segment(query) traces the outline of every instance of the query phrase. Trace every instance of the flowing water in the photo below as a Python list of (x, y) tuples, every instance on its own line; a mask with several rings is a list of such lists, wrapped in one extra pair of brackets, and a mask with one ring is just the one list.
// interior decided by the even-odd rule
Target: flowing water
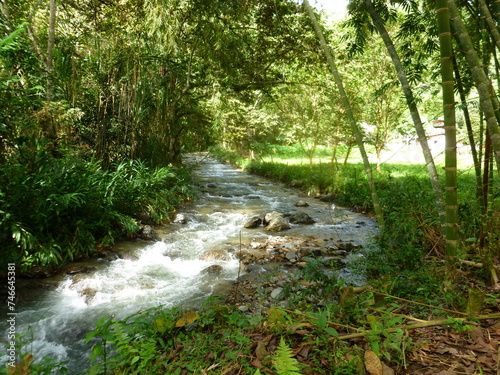
[[(238, 273), (238, 262), (234, 256), (240, 242), (244, 244), (273, 235), (260, 229), (243, 229), (245, 222), (251, 217), (273, 211), (287, 213), (306, 212), (316, 221), (315, 225), (296, 225), (280, 235), (324, 238), (354, 242), (366, 246), (376, 231), (376, 225), (369, 217), (310, 198), (299, 196), (299, 191), (244, 172), (230, 165), (220, 163), (204, 154), (191, 154), (186, 156), (185, 161), (194, 166), (194, 181), (199, 195), (195, 202), (179, 209), (188, 219), (186, 224), (173, 223), (155, 228), (160, 240), (156, 241), (134, 241), (117, 244), (114, 249), (124, 256), (112, 261), (97, 259), (86, 262), (84, 266), (91, 271), (83, 273), (68, 274), (42, 281), (18, 281), (17, 290), (22, 299), (16, 307), (16, 331), (26, 333), (31, 339), (29, 350), (35, 358), (52, 357), (67, 362), (71, 374), (80, 374), (88, 365), (89, 346), (83, 343), (86, 333), (94, 329), (98, 319), (106, 315), (123, 318), (143, 309), (159, 306), (171, 307), (175, 306), (196, 307), (201, 301), (212, 293), (215, 286), (222, 280), (235, 280)], [(226, 249), (230, 258), (222, 260), (202, 260), (204, 252), (221, 248)], [(218, 275), (210, 275), (202, 271), (215, 264), (222, 266), (224, 271)], [(309, 207), (296, 208), (295, 204), (299, 199), (309, 202)], [(2, 329), (8, 329), (4, 318)]]

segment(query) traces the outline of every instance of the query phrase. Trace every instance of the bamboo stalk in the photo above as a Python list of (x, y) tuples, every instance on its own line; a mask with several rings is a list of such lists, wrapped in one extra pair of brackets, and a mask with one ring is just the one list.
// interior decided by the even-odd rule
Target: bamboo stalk
[(367, 307), (367, 309), (373, 311), (385, 314), (402, 317), (406, 319), (422, 323), (427, 321), (419, 319), (403, 314), (395, 313), (391, 311), (387, 311), (369, 307)]
[[(475, 322), (467, 320), (467, 318), (454, 318), (453, 320), (447, 319), (442, 319), (422, 322), (418, 323), (410, 324), (403, 325), (386, 329), (385, 332), (393, 332), (399, 329), (406, 330), (410, 330), (420, 328), (430, 327), (434, 326), (443, 325), (453, 324), (458, 321), (470, 324), (476, 324)], [(331, 338), (330, 341), (337, 340), (348, 340), (350, 339), (364, 337), (369, 334), (375, 332), (371, 330), (370, 331), (362, 332), (354, 334), (344, 335), (337, 338)], [(484, 315), (479, 315), (474, 318), (478, 320), (495, 319), (500, 318), (500, 313), (496, 313), (492, 314)]]
[[(308, 315), (304, 313), (291, 310), (279, 307), (275, 309), (301, 316), (303, 316), (311, 319), (318, 320), (318, 318)], [(360, 329), (342, 324), (329, 321), (325, 322), (328, 323), (330, 325), (344, 328), (349, 329), (355, 331), (360, 331)]]
[(468, 314), (461, 312), (444, 308), (442, 307), (438, 307), (431, 305), (406, 299), (398, 297), (393, 296), (386, 293), (376, 291), (376, 293), (374, 290), (374, 293), (378, 294), (398, 300), (427, 307), (435, 309), (438, 309), (447, 312), (455, 314), (464, 315), (464, 316), (468, 315)]

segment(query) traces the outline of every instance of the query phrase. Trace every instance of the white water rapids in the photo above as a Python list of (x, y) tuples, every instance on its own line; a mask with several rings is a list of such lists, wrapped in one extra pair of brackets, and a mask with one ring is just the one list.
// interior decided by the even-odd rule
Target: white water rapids
[[(90, 366), (88, 362), (90, 347), (83, 342), (87, 333), (95, 329), (97, 320), (106, 315), (124, 318), (141, 310), (159, 306), (171, 307), (176, 306), (194, 307), (213, 292), (214, 285), (220, 280), (235, 280), (238, 272), (238, 262), (234, 256), (241, 240), (247, 244), (255, 237), (265, 238), (270, 235), (261, 229), (243, 229), (244, 223), (251, 217), (273, 211), (290, 212), (299, 211), (294, 205), (299, 199), (306, 199), (311, 206), (300, 210), (309, 214), (318, 223), (311, 226), (292, 225), (292, 229), (279, 235), (306, 236), (315, 236), (319, 238), (337, 238), (341, 236), (347, 240), (362, 243), (370, 238), (376, 229), (372, 220), (362, 215), (339, 209), (334, 213), (337, 217), (336, 224), (328, 225), (332, 218), (331, 205), (310, 198), (298, 197), (298, 191), (243, 172), (229, 165), (223, 164), (202, 154), (188, 155), (188, 163), (198, 163), (194, 171), (194, 179), (199, 189), (199, 198), (191, 205), (184, 207), (188, 222), (184, 224), (169, 224), (163, 227), (156, 228), (161, 240), (156, 242), (146, 241), (118, 244), (116, 249), (125, 248), (130, 256), (111, 261), (93, 260), (87, 264), (94, 268), (91, 272), (60, 277), (52, 282), (56, 287), (35, 289), (25, 292), (29, 297), (17, 307), (16, 331), (30, 337), (30, 347), (25, 349), (33, 354), (34, 358), (52, 357), (62, 361), (66, 361), (72, 375), (79, 374)], [(200, 256), (206, 252), (218, 248), (229, 249), (230, 260), (201, 260)], [(223, 266), (222, 274), (216, 276), (202, 273), (204, 269), (215, 264)], [(4, 321), (0, 327), (4, 330), (8, 328)]]

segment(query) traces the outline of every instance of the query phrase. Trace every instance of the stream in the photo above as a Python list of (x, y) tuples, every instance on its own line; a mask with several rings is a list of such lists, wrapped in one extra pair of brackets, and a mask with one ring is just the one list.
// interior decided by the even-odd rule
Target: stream
[[(118, 243), (114, 247), (114, 253), (121, 255), (115, 259), (93, 259), (74, 265), (63, 274), (46, 279), (16, 281), (16, 333), (23, 333), (32, 340), (28, 349), (35, 358), (51, 357), (66, 362), (70, 374), (80, 374), (89, 367), (88, 358), (91, 348), (83, 342), (87, 333), (95, 329), (97, 320), (106, 315), (124, 318), (141, 310), (158, 306), (195, 308), (216, 289), (219, 283), (237, 278), (239, 265), (236, 253), (240, 243), (248, 245), (252, 241), (263, 241), (270, 236), (314, 237), (320, 239), (352, 242), (367, 248), (377, 231), (376, 223), (369, 217), (304, 195), (298, 190), (242, 171), (231, 165), (224, 164), (202, 153), (185, 155), (184, 161), (193, 166), (193, 180), (199, 198), (177, 209), (186, 219), (185, 223), (171, 223), (155, 227), (157, 241), (136, 240)], [(245, 229), (244, 225), (249, 219), (273, 211), (291, 214), (301, 211), (308, 214), (316, 222), (311, 225), (292, 224), (291, 229), (278, 233), (265, 232), (263, 228)], [(212, 259), (202, 256), (215, 249), (224, 249), (227, 258)], [(351, 278), (352, 283), (363, 283), (346, 268), (341, 271), (342, 277)], [(222, 272), (215, 274), (203, 271), (213, 265), (222, 266)], [(0, 327), (4, 333), (8, 328), (7, 319), (2, 319)], [(295, 207), (298, 200), (307, 201), (308, 207)], [(5, 318), (8, 311), (1, 311)]]

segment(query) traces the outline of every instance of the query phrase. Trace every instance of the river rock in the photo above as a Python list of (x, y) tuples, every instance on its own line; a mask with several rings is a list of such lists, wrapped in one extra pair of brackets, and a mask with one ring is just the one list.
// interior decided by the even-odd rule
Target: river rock
[(151, 225), (142, 225), (140, 231), (140, 237), (145, 240), (150, 241), (158, 241), (159, 239), (158, 235), (156, 233)]
[(220, 260), (223, 261), (228, 261), (230, 260), (230, 256), (225, 250), (219, 249), (211, 249), (202, 254), (199, 259), (201, 260), (208, 261)]
[(172, 222), (179, 224), (186, 224), (188, 221), (188, 219), (186, 215), (182, 213), (180, 213), (176, 215), (174, 221)]
[(291, 227), (287, 220), (283, 217), (277, 217), (273, 219), (269, 222), (269, 223), (264, 229), (264, 230), (269, 231), (280, 231), (288, 229), (292, 228)]
[(153, 225), (154, 223), (154, 221), (150, 213), (145, 211), (137, 215), (137, 217), (136, 217), (141, 223), (149, 225)]
[(315, 221), (307, 214), (303, 212), (299, 212), (299, 213), (291, 215), (289, 219), (289, 222), (293, 224), (313, 224)]
[(219, 275), (222, 273), (223, 269), (223, 267), (219, 265), (212, 265), (206, 268), (201, 271), (201, 274), (210, 275)]
[(85, 274), (95, 270), (95, 268), (93, 267), (83, 265), (73, 264), (68, 267), (66, 271), (66, 274), (71, 275), (81, 274)]
[(311, 246), (302, 246), (304, 247), (300, 247), (299, 251), (301, 257), (305, 257), (310, 255), (312, 254), (316, 256), (320, 256), (322, 253), (321, 249), (317, 247)]
[(248, 229), (256, 228), (260, 226), (261, 225), (263, 221), (262, 218), (258, 217), (253, 217), (245, 223), (244, 227)]
[(331, 194), (327, 194), (325, 195), (321, 195), (319, 198), (320, 201), (327, 202), (331, 202), (335, 201), (335, 195)]
[(294, 204), (296, 205), (294, 206), (299, 207), (308, 207), (309, 205), (306, 201), (302, 200), (300, 200)]
[(247, 305), (240, 305), (238, 308), (239, 311), (242, 312), (248, 312), (249, 308)]
[(334, 256), (326, 256), (322, 258), (322, 261), (325, 266), (339, 268), (337, 267), (342, 267), (344, 264), (344, 260), (345, 259)]
[(256, 249), (266, 246), (261, 243), (256, 241), (251, 241), (253, 242), (249, 242), (251, 243), (249, 244), (252, 249)]
[(91, 288), (86, 288), (82, 290), (81, 294), (84, 300), (87, 305), (93, 300), (97, 292), (95, 289)]
[(255, 200), (262, 199), (258, 196), (254, 195), (248, 195), (243, 197), (245, 198), (243, 199)]
[(350, 242), (341, 242), (336, 244), (338, 248), (349, 252), (361, 247), (360, 245)]
[(121, 258), (120, 254), (112, 250), (108, 250), (106, 251), (100, 252), (98, 255), (99, 258), (106, 261), (113, 261)]
[(290, 182), (290, 186), (293, 187), (297, 188), (298, 187), (302, 187), (304, 185), (304, 181), (302, 180), (293, 180)]
[(278, 288), (273, 289), (271, 293), (271, 298), (276, 299), (280, 295), (283, 290), (284, 289), (280, 287), (276, 287)]
[(239, 251), (234, 255), (242, 262), (242, 263), (246, 265), (257, 262), (258, 263), (268, 258), (268, 253), (263, 249), (247, 249)]
[(263, 224), (267, 226), (272, 220), (278, 218), (282, 218), (285, 216), (284, 214), (279, 212), (273, 211), (274, 212), (267, 213), (264, 217), (264, 219)]
[(332, 240), (327, 240), (329, 241), (325, 241), (325, 244), (324, 242), (323, 247), (329, 250), (337, 250), (340, 248), (336, 245), (338, 244)]
[(288, 251), (285, 257), (292, 263), (296, 263), (298, 259), (299, 255), (298, 252), (294, 250), (289, 250), (291, 251)]

